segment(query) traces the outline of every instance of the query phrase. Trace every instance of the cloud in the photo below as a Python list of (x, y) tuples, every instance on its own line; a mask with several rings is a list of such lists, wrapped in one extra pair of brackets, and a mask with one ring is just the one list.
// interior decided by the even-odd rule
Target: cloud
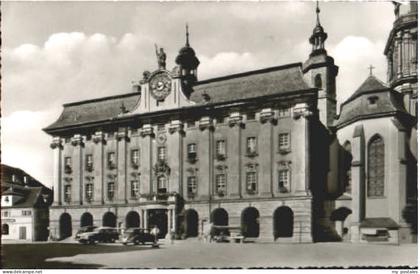
[(231, 52), (221, 52), (211, 57), (203, 56), (199, 56), (200, 62), (199, 73), (200, 79), (204, 79), (212, 77), (221, 76), (251, 70), (258, 68), (259, 64), (258, 59), (252, 54), (248, 52), (243, 53)]
[(341, 103), (355, 92), (355, 91), (369, 75), (368, 67), (372, 64), (375, 68), (372, 73), (378, 78), (384, 82), (386, 82), (386, 71), (387, 67), (386, 63), (386, 59), (383, 53), (385, 45), (385, 41), (381, 41), (371, 42), (367, 37), (352, 36), (348, 36), (343, 39), (332, 49), (331, 54), (334, 58), (336, 63), (339, 67), (339, 73), (337, 79), (337, 100)]
[(51, 187), (52, 183), (50, 168), (44, 168), (52, 166), (52, 155), (49, 146), (50, 140), (45, 133), (41, 131), (41, 128), (55, 120), (59, 114), (57, 111), (52, 110), (50, 111), (35, 112), (33, 111), (16, 111), (7, 116), (2, 117), (1, 125), (2, 131), (1, 137), (2, 151), (2, 163), (12, 166), (20, 168), (26, 171), (46, 185)]

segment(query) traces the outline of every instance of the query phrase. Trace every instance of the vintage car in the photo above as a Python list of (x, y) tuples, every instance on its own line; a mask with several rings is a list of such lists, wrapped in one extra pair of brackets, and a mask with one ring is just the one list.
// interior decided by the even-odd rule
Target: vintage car
[(81, 234), (79, 240), (77, 240), (81, 243), (87, 244), (102, 243), (106, 243), (108, 242), (113, 243), (117, 240), (119, 239), (119, 234), (117, 229), (112, 227), (98, 227), (100, 228), (95, 228), (92, 232), (88, 232)]
[(228, 226), (212, 225), (211, 230), (210, 241), (221, 242), (239, 242), (243, 243), (244, 237), (241, 232), (241, 228), (240, 227), (232, 226)]
[(121, 237), (121, 241), (123, 245), (128, 245), (126, 244), (132, 243), (136, 245), (140, 244), (140, 243), (144, 245), (144, 244), (149, 243), (155, 245), (155, 236), (151, 234), (149, 230), (145, 229), (137, 228), (127, 228), (129, 229), (125, 230)]
[(75, 237), (73, 237), (77, 240), (80, 239), (80, 236), (85, 233), (90, 232), (91, 232), (96, 228), (98, 227), (94, 226), (84, 226), (79, 229), (75, 235)]

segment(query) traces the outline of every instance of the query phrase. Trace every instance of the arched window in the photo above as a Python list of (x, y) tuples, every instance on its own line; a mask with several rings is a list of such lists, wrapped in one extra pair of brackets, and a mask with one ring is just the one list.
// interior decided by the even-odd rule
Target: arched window
[(1, 229), (2, 235), (8, 235), (9, 233), (9, 225), (7, 224), (3, 224)]
[(314, 79), (314, 83), (316, 88), (322, 88), (322, 81), (321, 74), (317, 74)]
[(385, 160), (384, 153), (384, 142), (381, 136), (375, 135), (371, 140), (368, 145), (368, 184), (367, 197), (380, 197), (384, 196), (384, 158)]
[(351, 164), (352, 160), (351, 143), (348, 141), (347, 140), (344, 144), (344, 155), (343, 159), (344, 171), (344, 181), (345, 190), (347, 193), (351, 193)]

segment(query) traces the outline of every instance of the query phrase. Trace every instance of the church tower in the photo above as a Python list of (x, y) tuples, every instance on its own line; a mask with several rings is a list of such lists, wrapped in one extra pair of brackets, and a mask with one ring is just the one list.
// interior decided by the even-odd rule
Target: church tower
[(386, 55), (388, 63), (388, 81), (391, 87), (404, 95), (404, 104), (407, 111), (412, 115), (417, 117), (417, 88), (418, 84), (417, 77), (417, 25), (418, 7), (417, 1), (409, 1), (401, 3), (393, 2), (394, 6), (395, 20), (386, 45), (384, 53)]
[(185, 94), (188, 98), (192, 91), (192, 86), (197, 80), (197, 69), (200, 63), (200, 62), (196, 56), (194, 49), (190, 47), (189, 40), (189, 36), (188, 23), (186, 26), (186, 42), (185, 46), (180, 49), (177, 57), (176, 57), (175, 61), (178, 66), (178, 74), (181, 80), (182, 87)]
[(336, 77), (338, 73), (338, 68), (334, 63), (334, 59), (328, 55), (324, 45), (328, 36), (321, 25), (319, 17), (320, 10), (317, 1), (316, 14), (316, 25), (310, 38), (309, 41), (312, 46), (312, 52), (311, 52), (308, 60), (304, 63), (303, 68), (304, 77), (310, 85), (319, 89), (318, 98), (319, 120), (327, 127), (332, 126), (336, 115)]

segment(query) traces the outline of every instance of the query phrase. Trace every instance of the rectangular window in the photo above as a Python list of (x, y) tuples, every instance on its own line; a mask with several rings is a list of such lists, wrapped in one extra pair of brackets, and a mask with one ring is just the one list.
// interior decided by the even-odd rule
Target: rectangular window
[(12, 215), (8, 214), (11, 212), (5, 211), (3, 213), (2, 211), (2, 216), (5, 217), (9, 217)]
[(32, 214), (31, 210), (22, 210), (21, 214), (22, 212), (22, 216), (31, 216), (31, 212)]
[(194, 143), (190, 143), (192, 144), (188, 144), (187, 146), (188, 160), (196, 160), (197, 156), (197, 145)]
[(139, 194), (139, 181), (135, 180), (136, 181), (131, 181), (131, 198), (137, 198)]
[(71, 185), (65, 185), (64, 190), (64, 201), (66, 202), (70, 202), (71, 200)]
[(166, 183), (167, 185), (167, 180), (165, 176), (161, 175), (162, 176), (159, 176), (157, 180), (158, 182), (158, 193), (165, 193), (167, 192)]
[(216, 190), (219, 195), (221, 194), (225, 194), (226, 190), (226, 178), (225, 174), (217, 174), (216, 177)]
[(197, 193), (197, 177), (195, 176), (189, 176), (187, 179), (187, 191), (188, 195), (193, 195)]
[(290, 148), (290, 146), (289, 133), (282, 133), (280, 134), (279, 135), (279, 150), (286, 150)]
[(64, 160), (64, 171), (66, 174), (70, 174), (72, 171), (72, 158), (70, 157), (65, 157)]
[(257, 141), (256, 137), (248, 137), (247, 140), (247, 154), (252, 155), (252, 154), (256, 154), (257, 150)]
[(289, 192), (289, 170), (285, 169), (286, 170), (279, 170), (278, 176), (279, 174), (278, 186), (278, 190), (280, 193), (284, 193)]
[(87, 201), (91, 201), (93, 198), (93, 183), (87, 183), (85, 186), (85, 197)]
[(216, 143), (216, 151), (217, 157), (221, 157), (219, 156), (225, 157), (226, 155), (226, 145), (225, 140), (218, 140)]
[(165, 129), (165, 124), (158, 124), (157, 126), (157, 130), (160, 131), (166, 130)]
[(289, 117), (290, 115), (290, 108), (284, 107), (285, 108), (280, 108), (279, 111), (279, 116), (280, 118)]
[(247, 120), (251, 121), (256, 119), (256, 113), (254, 112), (250, 112), (248, 113), (247, 114)]
[(86, 166), (85, 167), (87, 171), (92, 171), (93, 169), (93, 155), (91, 154), (87, 154), (86, 157), (86, 164), (85, 162)]
[(250, 193), (255, 193), (257, 190), (257, 176), (256, 172), (252, 171), (254, 172), (247, 172), (246, 175), (246, 180), (247, 192)]
[(163, 161), (166, 159), (166, 147), (158, 147), (158, 160)]
[(221, 116), (220, 116), (216, 118), (216, 123), (221, 124), (225, 123), (224, 122), (225, 117)]
[(109, 182), (107, 186), (107, 194), (108, 200), (112, 200), (114, 199), (115, 189), (115, 183), (113, 182)]
[(187, 121), (187, 128), (191, 128), (195, 127), (195, 121)]
[(107, 156), (107, 164), (109, 169), (113, 169), (116, 168), (116, 163), (115, 152), (109, 152)]
[(131, 150), (131, 162), (132, 166), (136, 166), (135, 167), (139, 165), (139, 150), (137, 149), (133, 149), (135, 150)]

